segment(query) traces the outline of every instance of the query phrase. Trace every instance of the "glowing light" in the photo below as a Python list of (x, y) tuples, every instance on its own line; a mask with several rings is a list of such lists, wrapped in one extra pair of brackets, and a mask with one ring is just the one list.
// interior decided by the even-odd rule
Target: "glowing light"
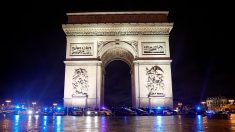
[(57, 126), (61, 125), (61, 116), (57, 116), (56, 118), (56, 122)]
[(15, 122), (18, 122), (20, 117), (19, 115), (15, 115)]
[(56, 116), (56, 131), (61, 131), (62, 127), (62, 119), (61, 118), (63, 117), (59, 116)]
[(209, 114), (214, 114), (216, 113), (212, 110), (207, 110), (206, 113)]
[(7, 100), (4, 102), (8, 103), (11, 103), (11, 100)]
[(36, 121), (39, 117), (39, 115), (35, 115)]
[(43, 132), (47, 132), (47, 126), (46, 128), (47, 124), (47, 116), (43, 116)]
[(178, 106), (182, 106), (183, 105), (182, 102), (178, 102)]
[(61, 107), (57, 107), (57, 110), (61, 110)]
[(85, 125), (87, 125), (84, 127), (88, 128), (92, 126), (93, 124), (92, 125), (92, 120), (93, 118), (89, 116), (88, 115), (85, 119), (86, 121)]
[(56, 105), (57, 107), (57, 103), (53, 103), (54, 108)]
[(200, 108), (202, 107), (198, 106), (196, 107), (197, 111), (200, 111), (202, 109)]
[(201, 104), (205, 105), (207, 103), (204, 101), (202, 101)]
[(15, 107), (18, 109), (21, 107), (18, 105)]
[(203, 121), (203, 117), (201, 115), (197, 115), (196, 121), (197, 119), (196, 124), (197, 122), (196, 126), (198, 131), (205, 131), (203, 130), (204, 128)]
[(44, 116), (43, 118), (43, 122), (44, 128), (46, 126), (47, 122), (47, 116)]
[(7, 100), (5, 101), (7, 104), (8, 107), (10, 102), (11, 104), (11, 100)]
[(162, 131), (162, 116), (156, 116), (156, 117), (155, 120), (156, 118), (157, 131)]
[(159, 106), (156, 108), (159, 110), (162, 108)]
[(89, 111), (87, 111), (87, 115), (90, 115), (92, 113)]
[(107, 122), (106, 118), (107, 120), (107, 118), (102, 116), (101, 119), (101, 124), (104, 124), (102, 125), (101, 126), (101, 131), (103, 132), (107, 132), (107, 125), (108, 127)]
[(27, 129), (31, 129), (32, 125), (32, 116), (30, 114), (28, 117), (27, 125)]
[(14, 132), (18, 132), (19, 130), (19, 122), (20, 116), (19, 115), (15, 115), (14, 120), (14, 127), (13, 125)]
[(30, 115), (34, 113), (33, 112), (32, 110), (28, 110), (28, 112), (26, 112)]

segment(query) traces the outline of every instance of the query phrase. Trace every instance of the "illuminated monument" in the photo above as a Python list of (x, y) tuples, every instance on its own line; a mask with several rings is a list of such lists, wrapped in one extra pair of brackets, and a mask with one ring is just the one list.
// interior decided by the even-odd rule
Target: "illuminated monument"
[(68, 23), (63, 25), (63, 29), (66, 34), (67, 40), (66, 60), (64, 61), (65, 67), (64, 106), (97, 107), (104, 105), (104, 90), (105, 68), (112, 60), (121, 60), (127, 63), (131, 67), (132, 89), (132, 104), (134, 107), (157, 106), (173, 106), (173, 102), (171, 72), (171, 64), (169, 44), (169, 34), (174, 24), (168, 22), (167, 18), (168, 12), (93, 12), (89, 13), (68, 13)]

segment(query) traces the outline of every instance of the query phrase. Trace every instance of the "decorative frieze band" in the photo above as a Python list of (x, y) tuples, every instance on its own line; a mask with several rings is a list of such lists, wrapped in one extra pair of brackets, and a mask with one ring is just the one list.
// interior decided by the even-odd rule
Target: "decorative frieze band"
[(116, 36), (135, 35), (156, 35), (169, 34), (171, 30), (173, 25), (170, 23), (161, 23), (141, 24), (130, 24), (124, 23), (126, 24), (121, 23), (119, 24), (106, 24), (108, 25), (100, 24), (67, 24), (63, 25), (63, 28), (67, 36)]
[(138, 41), (132, 40), (134, 41), (121, 41), (118, 39), (114, 40), (116, 41), (98, 41), (97, 44), (98, 48), (98, 52), (106, 45), (110, 43), (115, 43), (117, 46), (119, 43), (123, 43), (122, 42), (127, 44), (130, 45), (134, 50), (135, 48), (136, 54), (138, 50)]

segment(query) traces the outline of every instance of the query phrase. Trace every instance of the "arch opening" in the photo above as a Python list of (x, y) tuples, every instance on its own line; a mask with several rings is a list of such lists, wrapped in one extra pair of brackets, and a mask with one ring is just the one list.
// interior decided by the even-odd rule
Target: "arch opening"
[(127, 63), (122, 60), (118, 59), (117, 59), (108, 63), (105, 68), (106, 73), (105, 74), (105, 78), (104, 83), (105, 81), (104, 88), (104, 104), (105, 106), (110, 108), (114, 106), (132, 106), (132, 100), (131, 75), (130, 71), (131, 69)]
[(133, 88), (133, 75), (132, 74), (134, 56), (127, 49), (119, 47), (115, 47), (115, 48), (110, 49), (103, 54), (101, 58), (102, 64), (102, 73), (103, 75), (102, 80), (101, 103), (102, 105), (110, 107), (115, 106), (132, 106), (132, 102), (133, 92), (132, 94)]

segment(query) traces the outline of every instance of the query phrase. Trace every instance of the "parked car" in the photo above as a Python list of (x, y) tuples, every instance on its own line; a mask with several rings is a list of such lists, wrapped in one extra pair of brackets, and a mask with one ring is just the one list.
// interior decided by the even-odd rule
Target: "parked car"
[(174, 110), (168, 109), (163, 109), (162, 114), (168, 116), (172, 115), (176, 115), (177, 114)]
[(129, 108), (125, 107), (119, 107), (117, 108), (113, 108), (113, 110), (112, 111), (115, 116), (136, 116), (137, 114), (138, 113), (134, 111)]
[(142, 116), (146, 116), (150, 114), (146, 111), (142, 109), (138, 108), (132, 108), (130, 109), (134, 111), (138, 114), (136, 115)]
[(83, 114), (83, 109), (79, 107), (71, 107), (73, 108), (69, 108), (69, 115), (76, 116), (82, 116)]
[(44, 107), (42, 110), (41, 114), (44, 115), (49, 116), (53, 115), (53, 109), (49, 107)]
[(58, 116), (62, 116), (66, 115), (66, 109), (63, 107), (56, 107), (54, 111), (54, 115)]
[(104, 116), (111, 116), (112, 115), (112, 111), (109, 109), (103, 107), (103, 109), (102, 107), (99, 111), (99, 115)]
[(146, 107), (141, 107), (138, 109), (141, 109), (147, 112), (148, 114), (148, 115), (152, 116), (156, 114), (154, 113), (153, 109)]
[(98, 110), (97, 110), (93, 108), (86, 108), (84, 111), (84, 115), (87, 116), (98, 116)]
[(231, 118), (231, 114), (227, 111), (220, 111), (218, 112), (207, 112), (206, 114), (207, 118), (212, 119), (230, 119)]

